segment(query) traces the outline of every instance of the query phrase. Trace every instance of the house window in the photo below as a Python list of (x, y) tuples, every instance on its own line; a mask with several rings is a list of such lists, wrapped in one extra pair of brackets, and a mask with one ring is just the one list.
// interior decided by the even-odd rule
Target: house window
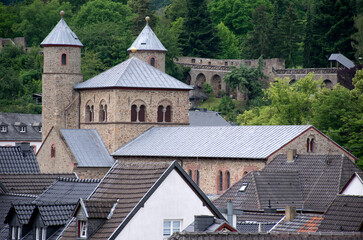
[(195, 59), (192, 59), (192, 63), (195, 63)]
[(138, 113), (138, 120), (141, 122), (145, 122), (145, 109), (146, 109), (145, 105), (141, 105)]
[(137, 120), (137, 107), (136, 105), (132, 105), (131, 108), (131, 122), (136, 122)]
[(54, 144), (52, 144), (51, 149), (51, 158), (55, 158), (56, 154), (56, 148)]
[(219, 190), (222, 191), (223, 191), (223, 175), (222, 171), (219, 171)]
[(191, 170), (189, 170), (189, 175), (191, 179), (192, 177), (193, 173), (192, 175), (193, 171)]
[(11, 231), (11, 239), (14, 240), (16, 239), (16, 227), (14, 226), (12, 226)]
[(22, 230), (21, 226), (18, 226), (17, 229), (17, 239), (21, 239)]
[(307, 137), (307, 152), (313, 152), (314, 150), (314, 139), (313, 137), (309, 137), (308, 139)]
[(6, 133), (7, 131), (7, 126), (2, 126), (1, 125), (0, 130), (2, 133)]
[(155, 58), (151, 58), (150, 61), (150, 65), (154, 67), (155, 67)]
[(93, 105), (89, 106), (91, 105), (87, 105), (86, 108), (85, 118), (86, 122), (93, 122), (94, 120), (94, 107)]
[(107, 121), (107, 105), (100, 104), (99, 116), (99, 120), (100, 122), (104, 122)]
[(196, 177), (196, 181), (195, 181), (197, 185), (198, 187), (199, 185), (199, 174), (200, 176), (199, 171), (200, 170), (196, 170), (195, 173)]
[(163, 120), (164, 111), (164, 107), (161, 105), (159, 106), (158, 107), (157, 118), (157, 122), (163, 122), (164, 118)]
[(85, 238), (87, 237), (87, 222), (85, 221), (79, 220), (78, 223), (78, 237)]
[(171, 122), (171, 114), (172, 114), (171, 110), (171, 106), (167, 106), (166, 108), (165, 115), (165, 122)]
[(46, 229), (43, 227), (36, 227), (35, 234), (35, 240), (46, 240)]
[(169, 236), (173, 234), (175, 232), (180, 232), (181, 228), (181, 220), (164, 220), (163, 227), (163, 236)]
[(67, 63), (67, 56), (64, 52), (61, 57), (61, 63), (62, 65), (66, 65)]
[(25, 133), (26, 131), (26, 126), (20, 126), (20, 132)]
[(230, 172), (228, 171), (227, 170), (225, 175), (226, 181), (225, 180), (226, 183), (226, 188), (228, 189), (230, 186)]

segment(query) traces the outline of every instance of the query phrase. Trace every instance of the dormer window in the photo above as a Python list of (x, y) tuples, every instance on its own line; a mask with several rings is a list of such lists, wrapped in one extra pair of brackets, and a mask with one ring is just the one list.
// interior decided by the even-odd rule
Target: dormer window
[(83, 220), (79, 220), (78, 223), (78, 232), (77, 234), (79, 238), (86, 238), (87, 236), (87, 222)]
[(26, 131), (26, 126), (20, 126), (20, 131), (21, 133), (25, 133)]
[(1, 126), (0, 127), (0, 132), (2, 133), (6, 133), (8, 131), (7, 126), (3, 125)]
[(35, 240), (46, 240), (46, 228), (42, 227), (36, 227), (35, 232)]

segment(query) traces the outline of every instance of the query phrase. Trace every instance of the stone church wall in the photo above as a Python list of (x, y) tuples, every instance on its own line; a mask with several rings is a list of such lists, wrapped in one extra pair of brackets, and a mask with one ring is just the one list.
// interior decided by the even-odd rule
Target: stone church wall
[(150, 62), (151, 58), (154, 58), (155, 60), (155, 67), (164, 72), (165, 72), (165, 52), (155, 51), (153, 52), (149, 50), (150, 51), (144, 51), (140, 50), (133, 53), (130, 52), (130, 57), (134, 56), (151, 65)]

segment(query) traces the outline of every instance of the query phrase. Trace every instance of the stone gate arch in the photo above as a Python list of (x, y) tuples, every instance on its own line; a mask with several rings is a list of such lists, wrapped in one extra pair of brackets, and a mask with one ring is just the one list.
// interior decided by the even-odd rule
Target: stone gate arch
[(322, 82), (325, 84), (325, 88), (332, 89), (333, 89), (333, 84), (331, 80), (327, 79), (326, 79)]
[(217, 97), (221, 96), (220, 95), (220, 93), (222, 89), (222, 82), (221, 77), (217, 74), (213, 75), (213, 76), (211, 80), (211, 84), (214, 92)]
[(204, 87), (203, 86), (206, 81), (206, 78), (204, 74), (203, 73), (199, 73), (197, 76), (195, 84), (196, 85), (200, 87)]
[(189, 85), (191, 84), (191, 76), (188, 72), (185, 79), (185, 83)]

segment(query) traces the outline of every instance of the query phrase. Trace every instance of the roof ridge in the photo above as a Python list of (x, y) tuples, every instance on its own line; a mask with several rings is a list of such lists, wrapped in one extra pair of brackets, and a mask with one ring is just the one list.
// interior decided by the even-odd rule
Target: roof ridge
[(66, 177), (59, 177), (58, 176), (57, 181), (70, 182), (88, 183), (98, 183), (102, 180), (100, 179), (78, 179)]
[(28, 194), (16, 193), (5, 192), (0, 194), (5, 195), (14, 196), (29, 197), (36, 198), (39, 196), (37, 195)]
[(255, 174), (257, 174), (257, 171), (251, 171), (252, 179), (252, 181), (255, 187), (257, 199), (256, 198), (257, 202), (258, 209), (261, 209), (261, 206), (263, 205), (261, 205), (259, 193), (258, 188), (256, 183)]

